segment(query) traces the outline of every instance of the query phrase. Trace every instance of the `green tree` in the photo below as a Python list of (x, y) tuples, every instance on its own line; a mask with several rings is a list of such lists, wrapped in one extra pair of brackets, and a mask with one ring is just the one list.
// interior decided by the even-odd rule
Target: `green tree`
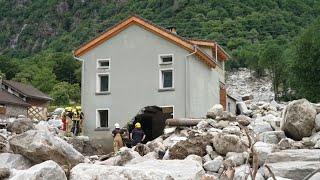
[(291, 64), (290, 73), (291, 71), (290, 80), (291, 88), (293, 89), (298, 97), (304, 97), (311, 101), (316, 102), (320, 102), (320, 92), (319, 94), (320, 86), (320, 26), (320, 19), (318, 19), (314, 24), (309, 27), (305, 30), (304, 30), (293, 44), (293, 48), (292, 52), (294, 53)]
[(53, 88), (56, 83), (56, 77), (54, 73), (50, 69), (46, 68), (38, 68), (36, 72), (35, 71), (33, 78), (32, 76), (31, 84), (36, 87), (43, 92), (48, 93), (50, 93), (51, 92)]
[(271, 78), (272, 79), (273, 89), (275, 95), (275, 99), (278, 100), (279, 91), (279, 87), (285, 79), (285, 68), (286, 68), (285, 64), (286, 64), (284, 59), (282, 55), (284, 50), (282, 45), (278, 45), (276, 41), (269, 41), (261, 47), (259, 55), (259, 61), (261, 66), (268, 70)]
[(18, 64), (17, 59), (12, 58), (5, 56), (1, 56), (0, 54), (0, 68), (1, 72), (3, 72), (6, 76), (6, 78), (10, 80), (11, 79), (20, 71), (20, 66)]
[(50, 94), (50, 95), (53, 99), (53, 104), (56, 105), (68, 105), (70, 103), (69, 88), (69, 83), (65, 82), (61, 82), (56, 84), (55, 84), (51, 93)]

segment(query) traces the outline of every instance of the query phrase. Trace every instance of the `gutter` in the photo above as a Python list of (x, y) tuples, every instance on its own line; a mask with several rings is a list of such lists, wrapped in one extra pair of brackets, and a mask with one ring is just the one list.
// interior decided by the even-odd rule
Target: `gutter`
[(185, 117), (188, 117), (190, 108), (190, 98), (189, 94), (190, 96), (189, 83), (189, 64), (188, 57), (189, 57), (197, 53), (197, 46), (195, 45), (193, 45), (194, 49), (195, 50), (191, 53), (187, 55), (186, 55), (185, 72), (185, 102), (186, 100), (185, 107)]

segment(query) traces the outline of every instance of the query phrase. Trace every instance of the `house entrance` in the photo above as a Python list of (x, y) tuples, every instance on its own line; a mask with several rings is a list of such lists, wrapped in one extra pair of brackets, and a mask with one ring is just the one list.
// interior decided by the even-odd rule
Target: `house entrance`
[(169, 119), (168, 113), (164, 113), (162, 108), (161, 108), (157, 106), (147, 106), (142, 109), (133, 119), (129, 124), (128, 127), (130, 133), (133, 130), (135, 123), (139, 122), (142, 126), (142, 128), (146, 135), (146, 137), (143, 143), (145, 143), (154, 139), (158, 137), (163, 134), (163, 131), (165, 127), (165, 122), (168, 117)]

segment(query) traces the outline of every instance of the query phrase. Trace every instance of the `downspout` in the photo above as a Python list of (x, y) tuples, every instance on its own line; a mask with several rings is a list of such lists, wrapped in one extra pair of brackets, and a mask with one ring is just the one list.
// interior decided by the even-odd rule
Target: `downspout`
[(190, 108), (190, 99), (189, 94), (190, 96), (189, 83), (189, 64), (188, 57), (193, 55), (197, 52), (197, 48), (196, 46), (192, 46), (194, 47), (194, 52), (190, 53), (191, 54), (186, 55), (185, 72), (185, 102), (186, 100), (185, 107), (185, 117), (188, 117)]
[[(74, 51), (73, 54), (73, 58), (81, 62), (82, 66), (81, 75), (81, 89), (83, 88), (85, 80), (84, 82), (85, 79), (84, 72), (85, 65), (84, 64), (84, 59), (79, 58), (75, 56), (74, 55)], [(82, 95), (83, 91), (81, 90), (81, 104), (82, 106), (83, 99), (82, 98), (83, 96)]]

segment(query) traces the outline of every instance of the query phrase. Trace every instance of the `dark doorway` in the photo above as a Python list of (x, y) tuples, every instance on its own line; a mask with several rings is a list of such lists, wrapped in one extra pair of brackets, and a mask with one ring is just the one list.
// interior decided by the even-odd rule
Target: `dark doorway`
[(144, 142), (145, 143), (154, 139), (158, 137), (163, 134), (163, 131), (165, 126), (165, 122), (168, 117), (168, 114), (163, 113), (161, 108), (157, 106), (147, 106), (140, 111), (129, 124), (128, 127), (130, 133), (134, 127), (135, 123), (139, 122), (142, 126), (142, 128), (146, 135), (146, 138)]

